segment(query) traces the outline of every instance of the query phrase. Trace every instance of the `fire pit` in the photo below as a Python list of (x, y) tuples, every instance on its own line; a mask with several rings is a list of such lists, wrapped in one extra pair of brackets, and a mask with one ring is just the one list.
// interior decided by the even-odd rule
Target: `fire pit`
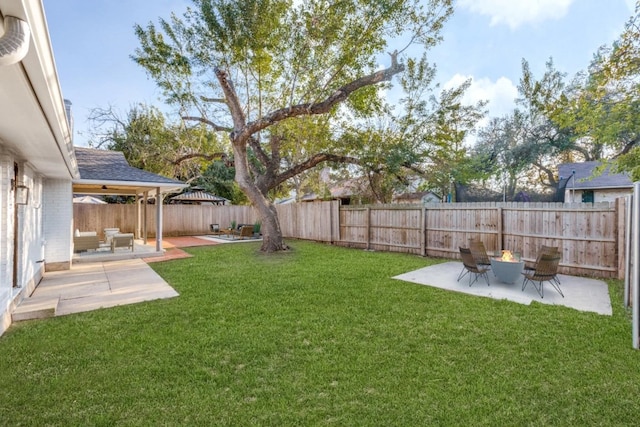
[(519, 257), (514, 257), (511, 251), (503, 250), (501, 257), (490, 258), (492, 271), (497, 278), (504, 283), (513, 284), (520, 276), (524, 267), (524, 262), (519, 260)]

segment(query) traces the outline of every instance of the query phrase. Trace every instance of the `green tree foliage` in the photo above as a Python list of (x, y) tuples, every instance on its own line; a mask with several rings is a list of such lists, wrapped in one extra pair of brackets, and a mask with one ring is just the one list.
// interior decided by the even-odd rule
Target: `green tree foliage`
[(475, 151), (476, 155), (487, 160), (486, 169), (505, 191), (507, 197), (512, 198), (518, 189), (539, 190), (550, 190), (557, 186), (557, 165), (563, 162), (600, 159), (603, 148), (591, 139), (584, 138), (579, 131), (580, 124), (574, 120), (567, 120), (567, 105), (570, 101), (574, 88), (566, 83), (566, 75), (556, 69), (552, 59), (547, 60), (545, 72), (538, 79), (532, 74), (528, 61), (522, 60), (522, 75), (518, 87), (519, 97), (516, 101), (517, 107), (513, 112), (503, 117), (492, 119), (488, 125), (479, 132), (478, 145)]
[(384, 105), (379, 108), (376, 118), (364, 122), (343, 123), (345, 145), (353, 148), (352, 156), (359, 159), (358, 165), (368, 182), (372, 200), (384, 203), (390, 203), (394, 194), (403, 191), (418, 178), (423, 187), (443, 196), (448, 192), (452, 181), (464, 183), (479, 176), (473, 159), (468, 156), (468, 147), (463, 143), (485, 113), (484, 108), (487, 102), (479, 102), (474, 105), (463, 104), (463, 97), (472, 81), (466, 81), (459, 86), (439, 91), (439, 86), (434, 84), (435, 68), (423, 57), (418, 60), (408, 59), (405, 72), (399, 78), (403, 95), (395, 109)]
[(182, 124), (168, 124), (163, 113), (156, 108), (141, 104), (131, 107), (124, 117), (112, 108), (93, 110), (90, 117), (95, 129), (90, 141), (90, 146), (123, 152), (130, 165), (148, 171), (188, 182), (200, 176), (212, 159), (226, 157), (223, 150), (226, 143), (203, 125), (187, 127)]
[(570, 161), (613, 160), (614, 171), (629, 171), (635, 179), (640, 179), (640, 171), (637, 164), (640, 133), (640, 3), (637, 3), (635, 14), (628, 21), (622, 34), (611, 46), (602, 46), (596, 53), (588, 69), (580, 73), (568, 84), (563, 80), (565, 76), (555, 70), (551, 61), (547, 64), (547, 70), (540, 80), (534, 80), (525, 61), (523, 65), (523, 76), (520, 87), (522, 98), (520, 105), (525, 105), (524, 111), (528, 118), (528, 125), (522, 129), (528, 134), (528, 142), (524, 141), (519, 148), (524, 148), (524, 155), (541, 172), (547, 183), (553, 184), (556, 163)]
[(246, 204), (248, 201), (235, 182), (235, 169), (228, 162), (220, 161), (213, 161), (207, 168), (201, 176), (194, 181), (198, 186), (202, 187), (207, 191), (218, 196), (223, 197), (231, 201), (232, 204)]
[(563, 125), (575, 126), (577, 134), (588, 141), (599, 150), (603, 158), (613, 158), (614, 170), (630, 172), (634, 180), (640, 179), (640, 169), (637, 161), (640, 136), (640, 3), (637, 2), (635, 14), (628, 21), (623, 32), (613, 45), (601, 47), (596, 54), (587, 72), (580, 75), (574, 83), (573, 90), (562, 105), (564, 109), (558, 116), (558, 121)]
[[(181, 16), (174, 14), (167, 20), (161, 19), (158, 25), (136, 26), (140, 46), (133, 57), (162, 88), (168, 100), (179, 107), (185, 119), (207, 124), (211, 130), (227, 132), (232, 146), (237, 183), (260, 214), (263, 230), (263, 251), (277, 251), (285, 248), (276, 212), (268, 198), (268, 193), (293, 176), (327, 161), (350, 161), (349, 156), (315, 147), (296, 164), (284, 170), (282, 149), (289, 141), (281, 137), (288, 132), (277, 125), (306, 116), (337, 116), (343, 107), (364, 116), (379, 103), (379, 92), (391, 78), (405, 69), (401, 54), (408, 45), (419, 45), (427, 49), (439, 41), (441, 27), (452, 12), (451, 0), (393, 0), (389, 1), (353, 0), (336, 1), (318, 0), (193, 0), (193, 6)], [(379, 69), (380, 56), (391, 50), (388, 68)]]

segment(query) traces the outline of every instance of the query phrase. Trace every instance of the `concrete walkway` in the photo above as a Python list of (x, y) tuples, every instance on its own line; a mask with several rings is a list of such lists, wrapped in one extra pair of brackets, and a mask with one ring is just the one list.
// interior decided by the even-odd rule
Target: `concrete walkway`
[(393, 277), (396, 279), (458, 292), (498, 299), (504, 299), (527, 305), (534, 301), (545, 304), (561, 305), (581, 311), (595, 312), (604, 315), (612, 315), (612, 308), (607, 284), (601, 280), (565, 275), (558, 275), (561, 282), (560, 288), (564, 294), (564, 298), (548, 283), (544, 283), (544, 299), (540, 296), (530, 283), (522, 292), (522, 279), (517, 280), (514, 284), (506, 284), (499, 281), (492, 272), (488, 272), (490, 286), (481, 278), (470, 287), (467, 275), (458, 282), (457, 278), (462, 268), (462, 262), (445, 262), (403, 274)]
[[(207, 246), (230, 242), (208, 236), (184, 236), (163, 238), (163, 254), (155, 254), (150, 258), (144, 258), (149, 252), (141, 251), (122, 255), (137, 256), (127, 259), (109, 258), (104, 260), (92, 258), (74, 264), (70, 270), (45, 273), (44, 277), (31, 296), (25, 298), (13, 312), (12, 318), (14, 322), (69, 314), (178, 296), (177, 292), (149, 267), (147, 263), (190, 257), (191, 255), (181, 250), (181, 247)], [(155, 241), (150, 240), (150, 247), (155, 247)]]
[(141, 259), (128, 259), (115, 261), (77, 264), (70, 270), (46, 273), (44, 277), (31, 296), (24, 299), (11, 315), (14, 322), (25, 320), (57, 316), (146, 301), (175, 297), (179, 294), (170, 286)]

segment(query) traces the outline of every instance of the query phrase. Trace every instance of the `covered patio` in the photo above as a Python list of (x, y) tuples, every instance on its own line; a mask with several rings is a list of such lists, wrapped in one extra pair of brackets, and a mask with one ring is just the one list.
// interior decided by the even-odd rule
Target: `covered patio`
[[(74, 253), (73, 262), (90, 262), (159, 256), (163, 255), (162, 238), (162, 222), (163, 200), (166, 195), (180, 191), (188, 185), (175, 180), (129, 166), (122, 152), (76, 147), (75, 152), (78, 164), (80, 178), (73, 181), (73, 196), (93, 196), (97, 195), (124, 196), (131, 197), (136, 207), (135, 217), (130, 219), (120, 218), (111, 225), (115, 235), (121, 234), (133, 237), (133, 246), (129, 248), (114, 248), (108, 245), (110, 237), (107, 230), (98, 230), (96, 224), (80, 224), (74, 216), (74, 229), (77, 233), (95, 232), (101, 242), (99, 246), (86, 251)], [(148, 209), (155, 209), (155, 225), (153, 246), (149, 243)], [(150, 205), (148, 200), (153, 200), (154, 204)]]

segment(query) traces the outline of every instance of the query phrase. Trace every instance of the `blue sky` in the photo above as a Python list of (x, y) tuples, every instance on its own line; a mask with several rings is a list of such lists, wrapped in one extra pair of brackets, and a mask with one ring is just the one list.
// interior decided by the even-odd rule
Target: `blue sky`
[[(443, 33), (444, 41), (430, 52), (430, 61), (436, 63), (438, 70), (437, 79), (444, 88), (472, 77), (473, 83), (467, 95), (468, 102), (488, 98), (491, 117), (506, 114), (513, 108), (523, 58), (527, 59), (536, 76), (543, 74), (547, 58), (553, 57), (556, 67), (570, 76), (585, 69), (599, 46), (611, 43), (621, 32), (626, 21), (633, 13), (634, 0), (457, 0), (454, 16), (446, 23)], [(90, 123), (86, 120), (92, 108), (112, 106), (123, 113), (138, 102), (161, 106), (160, 93), (141, 67), (137, 66), (130, 58), (137, 46), (137, 40), (133, 32), (134, 24), (146, 25), (149, 21), (157, 22), (159, 17), (167, 18), (172, 11), (181, 14), (190, 2), (185, 0), (43, 0), (63, 95), (73, 103), (76, 145), (83, 146), (87, 144)]]

